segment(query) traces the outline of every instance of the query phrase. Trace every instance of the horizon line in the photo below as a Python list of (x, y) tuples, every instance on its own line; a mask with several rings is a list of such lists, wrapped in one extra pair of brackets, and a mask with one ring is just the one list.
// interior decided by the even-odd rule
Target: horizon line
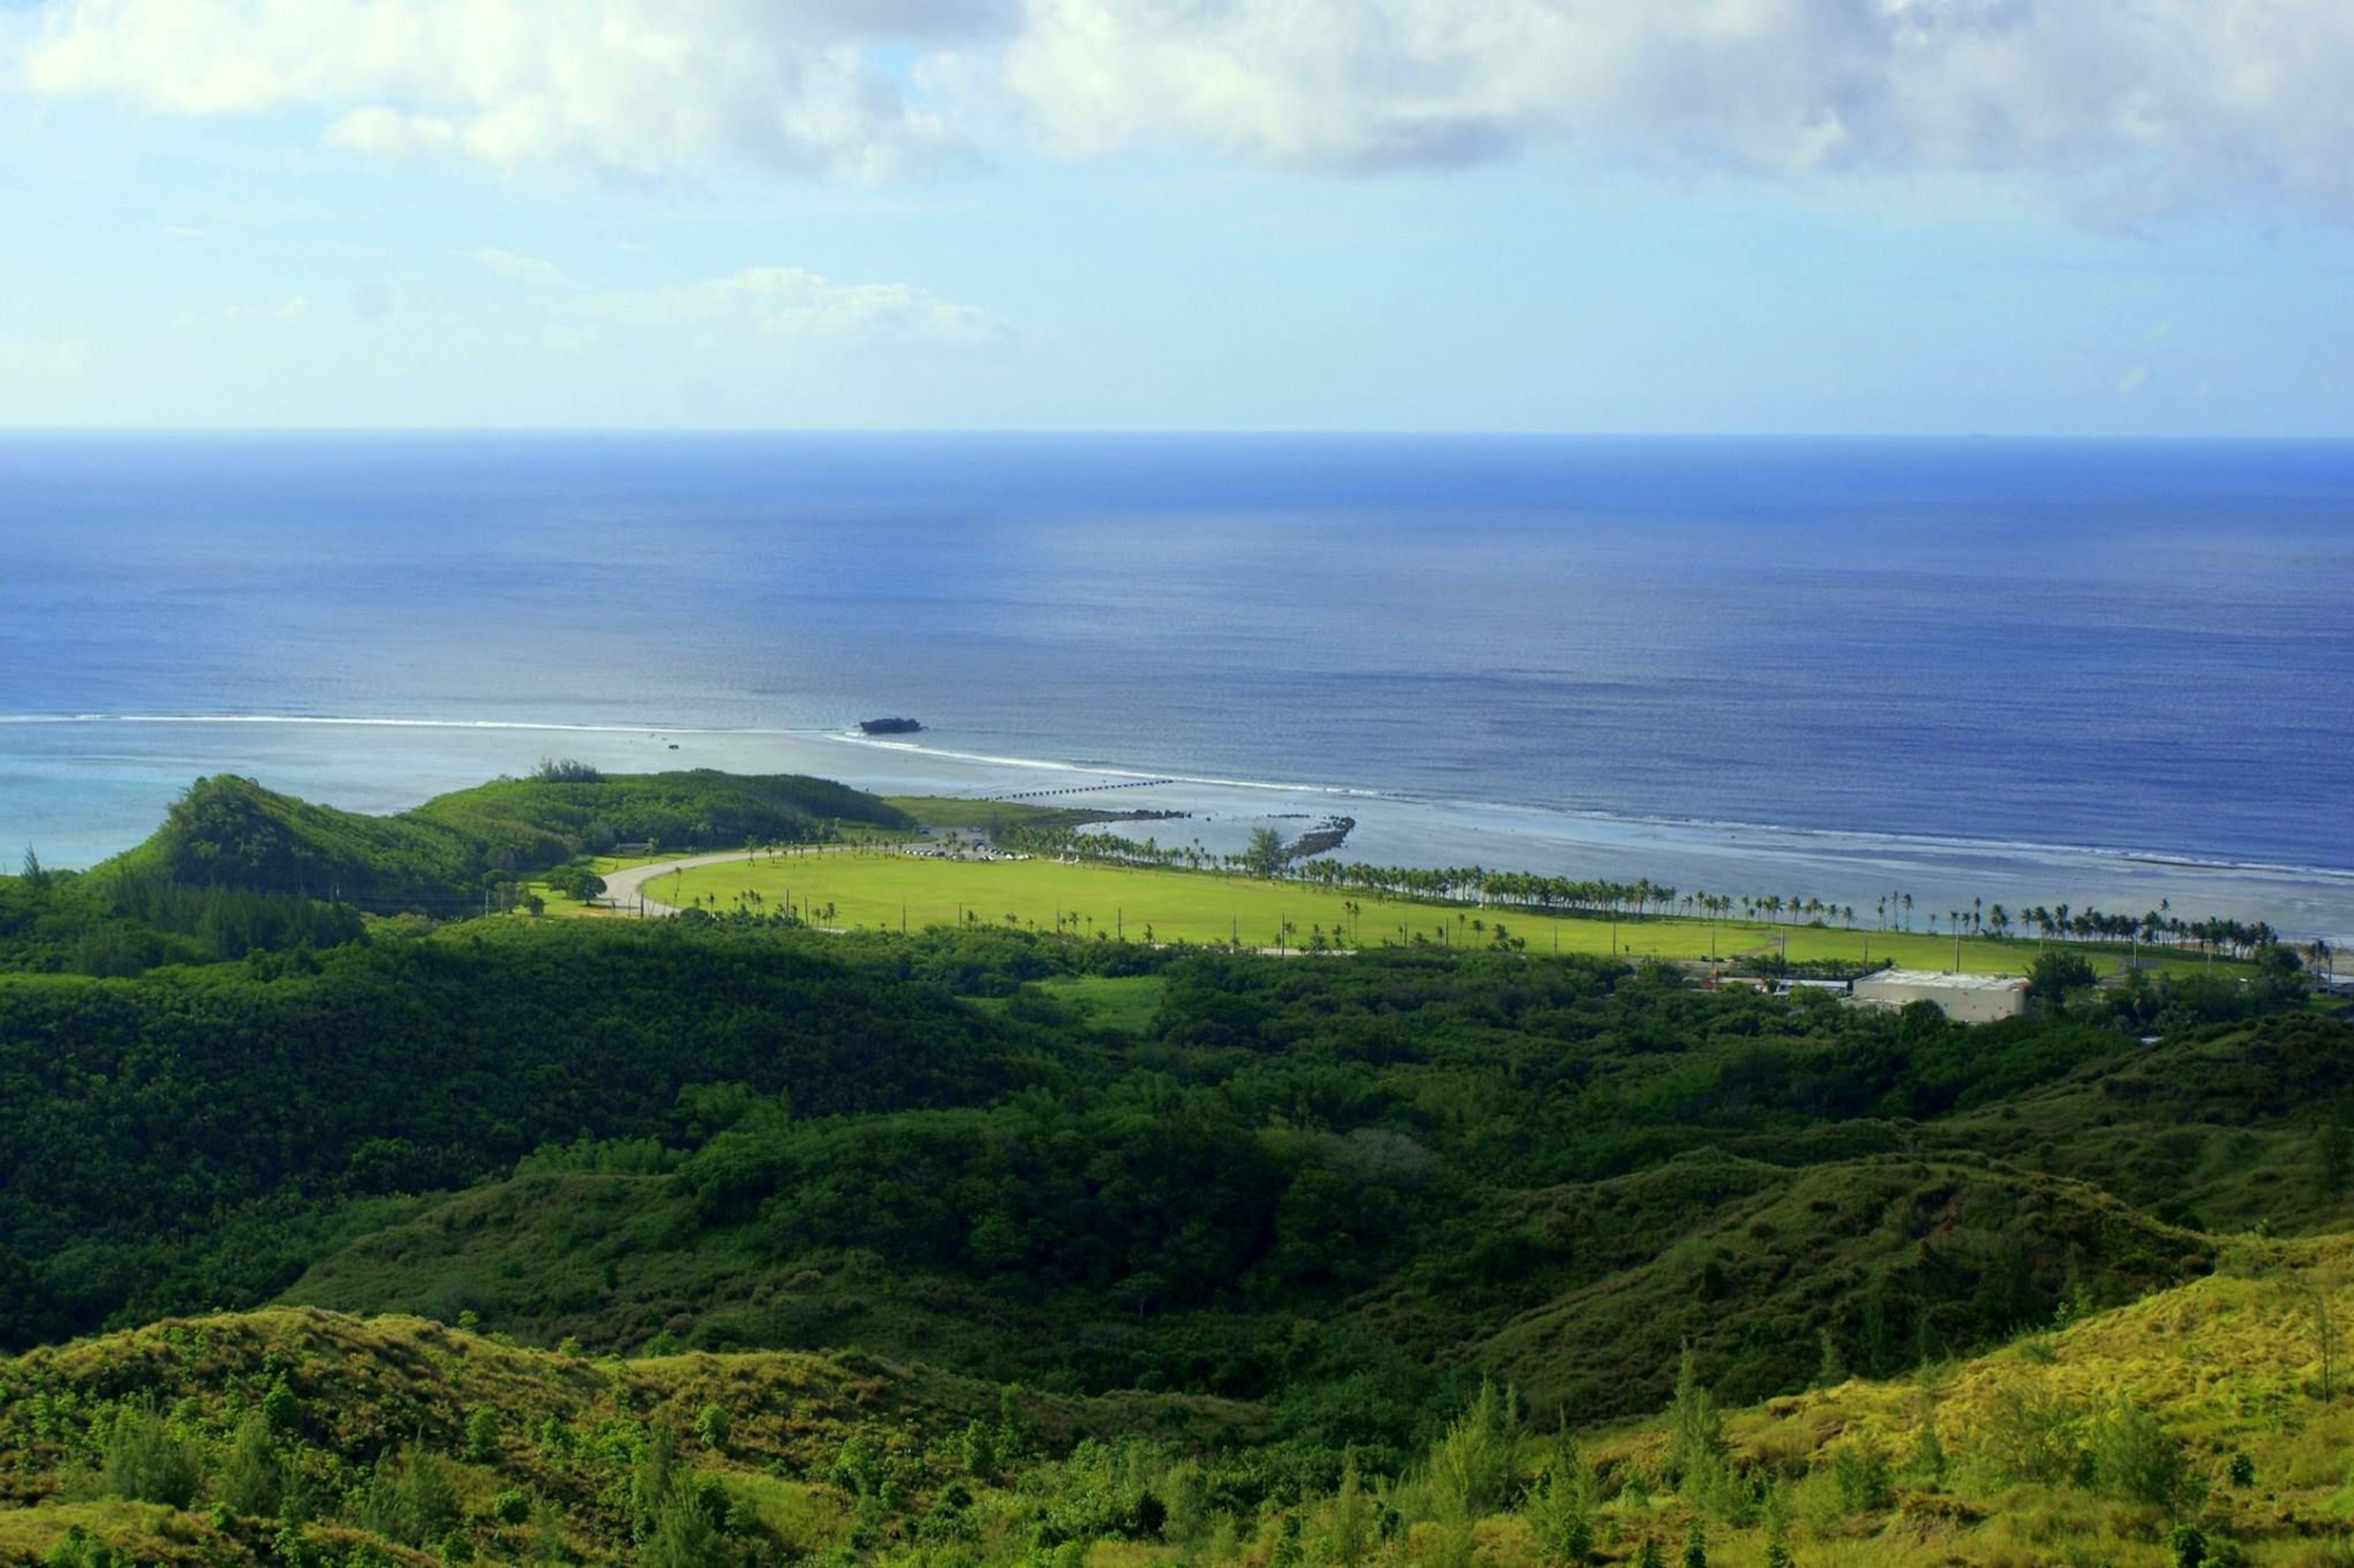
[(175, 436), (568, 436), (1210, 439), (1443, 439), (1514, 440), (1663, 441), (1691, 440), (1987, 443), (2354, 445), (2354, 431), (2334, 434), (2298, 433), (1914, 431), (1705, 429), (1607, 429), (1529, 427), (1180, 426), (1032, 426), (544, 425), (321, 424), (312, 425), (0, 425), (0, 439), (32, 437)]

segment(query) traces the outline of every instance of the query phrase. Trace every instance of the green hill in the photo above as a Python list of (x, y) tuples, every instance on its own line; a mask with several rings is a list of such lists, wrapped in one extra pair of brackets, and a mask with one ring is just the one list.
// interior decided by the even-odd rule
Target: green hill
[(2192, 1225), (2233, 1232), (2257, 1225), (2289, 1234), (2347, 1228), (2354, 1181), (2354, 1061), (2345, 1023), (2311, 1013), (2271, 1018), (2251, 1028), (2215, 1028), (2085, 1065), (2060, 1079), (1922, 1133), (1924, 1148), (1969, 1148), (2034, 1168), (2094, 1182), (2128, 1202)]
[(170, 810), (164, 825), (147, 843), (100, 869), (101, 881), (127, 882), (147, 875), (171, 885), (346, 902), (370, 910), (450, 913), (478, 907), (487, 881), (536, 874), (581, 853), (602, 853), (620, 842), (653, 842), (680, 851), (815, 841), (843, 822), (897, 830), (913, 826), (911, 818), (878, 799), (829, 781), (795, 776), (753, 777), (701, 770), (653, 775), (506, 779), (442, 796), (397, 816), (375, 817), (311, 804), (228, 775), (198, 779)]
[(1073, 1399), (1023, 1391), (864, 1354), (675, 1354), (626, 1361), (529, 1349), (421, 1319), (286, 1310), (175, 1321), (0, 1361), (0, 1563), (374, 1563), (493, 1561), (720, 1564), (822, 1559), (1015, 1563), (1052, 1557), (1087, 1568), (1184, 1563), (1638, 1564), (1660, 1544), (1734, 1568), (1786, 1562), (1910, 1563), (2321, 1562), (2346, 1522), (2344, 1449), (2354, 1429), (2326, 1326), (2354, 1311), (2344, 1245), (2237, 1246), (2220, 1273), (1894, 1381), (1845, 1379), (1745, 1407), (1716, 1401), (1704, 1372), (1689, 1366), (1661, 1415), (1563, 1433), (1493, 1389), (1470, 1401), (1393, 1478), (1281, 1441), (1266, 1411), (1235, 1402), (1134, 1393)]
[(388, 934), (310, 959), (160, 970), (135, 980), (0, 977), (0, 1346), (163, 1311), (266, 1298), (292, 1279), (355, 1202), (461, 1185), (504, 1170), (541, 1144), (691, 1137), (697, 1127), (789, 1103), (814, 1115), (981, 1102), (1052, 1074), (1058, 1037), (983, 1015), (933, 986), (904, 983), (814, 939), (783, 946), (757, 931), (693, 930), (682, 923), (479, 922), (424, 938)]
[[(1539, 1192), (1497, 1192), (1478, 1203), (1459, 1226), (1464, 1242), (1438, 1234), (1392, 1283), (1325, 1309), (1324, 1329), (1447, 1367), (1514, 1382), (1535, 1407), (1593, 1420), (1655, 1408), (1681, 1344), (1692, 1343), (1727, 1394), (1753, 1397), (1804, 1385), (1822, 1365), (1824, 1336), (1855, 1366), (1891, 1370), (2044, 1321), (2053, 1299), (2126, 1301), (2211, 1266), (2211, 1242), (2163, 1225), (2084, 1185), (1969, 1163), (1892, 1159), (1840, 1162), (1795, 1171), (1719, 1157), (1691, 1156), (1635, 1177)], [(1245, 1327), (1257, 1338), (1281, 1331), (1286, 1314), (1240, 1302), (1214, 1311), (1159, 1310), (1149, 1326), (1121, 1322), (1094, 1289), (1035, 1290), (1018, 1301), (976, 1279), (928, 1268), (885, 1241), (880, 1252), (832, 1245), (779, 1254), (746, 1229), (698, 1226), (693, 1194), (673, 1175), (573, 1172), (525, 1176), (469, 1192), (356, 1240), (314, 1265), (285, 1298), (345, 1311), (479, 1312), (539, 1343), (576, 1336), (593, 1348), (630, 1349), (666, 1331), (688, 1344), (722, 1348), (854, 1343), (980, 1373), (1056, 1383), (1089, 1366), (1070, 1346), (1109, 1330), (1137, 1353), (1171, 1355)], [(1298, 1384), (1257, 1383), (1260, 1394), (1309, 1394), (1316, 1374)]]
[(695, 1511), (714, 1540), (765, 1562), (842, 1550), (904, 1517), (971, 1510), (976, 1490), (1015, 1503), (997, 1483), (1079, 1443), (1138, 1439), (1200, 1450), (1256, 1438), (1265, 1418), (1246, 1405), (1170, 1396), (1069, 1399), (1023, 1393), (859, 1355), (677, 1356), (625, 1362), (523, 1349), (421, 1319), (281, 1311), (176, 1320), (0, 1362), (0, 1563), (40, 1563), (102, 1543), (126, 1562), (235, 1563), (307, 1559), (403, 1563), (469, 1559), (631, 1561), (644, 1526), (673, 1500)]
[(0, 1563), (362, 1568), (480, 1561), (733, 1568), (816, 1559), (826, 1568), (1658, 1568), (1666, 1550), (1723, 1568), (1877, 1563), (2131, 1568), (2292, 1562), (2353, 1516), (2336, 1446), (2354, 1437), (2337, 1370), (2354, 1137), (2354, 1026), (2309, 1012), (2291, 969), (2197, 1009), (2096, 991), (1986, 1027), (1695, 985), (1672, 967), (1508, 951), (1405, 950), (1294, 960), (988, 929), (825, 935), (748, 911), (650, 922), (359, 918), (355, 899), (398, 909), (621, 834), (731, 842), (895, 820), (828, 785), (690, 775), (603, 781), (578, 773), (467, 790), (397, 818), (355, 818), (213, 779), (145, 849), (96, 874), (0, 882), (1, 1351)]

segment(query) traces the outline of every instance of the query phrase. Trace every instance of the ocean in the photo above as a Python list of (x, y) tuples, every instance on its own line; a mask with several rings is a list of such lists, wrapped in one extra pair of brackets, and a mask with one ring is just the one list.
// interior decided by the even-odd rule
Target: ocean
[[(813, 770), (873, 787), (970, 794), (1090, 789), (1106, 803), (1189, 810), (1204, 842), (1233, 842), (1257, 821), (1352, 815), (1348, 859), (1509, 866), (1857, 904), (1901, 888), (1925, 908), (1994, 900), (2234, 915), (2354, 940), (2354, 444), (1229, 436), (303, 435), (0, 434), (0, 842), (84, 865), (139, 841), (192, 777), (230, 770), (330, 803), (380, 811), (556, 755), (617, 766)], [(912, 746), (850, 742), (855, 720), (904, 714), (927, 726)]]

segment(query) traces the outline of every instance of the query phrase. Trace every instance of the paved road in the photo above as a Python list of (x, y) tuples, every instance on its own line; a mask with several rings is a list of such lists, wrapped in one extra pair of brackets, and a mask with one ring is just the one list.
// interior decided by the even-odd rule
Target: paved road
[(646, 888), (657, 879), (681, 870), (745, 861), (743, 850), (691, 856), (616, 871), (606, 877), (606, 895), (595, 902), (631, 914), (640, 913), (640, 901), (642, 895), (642, 914), (649, 916), (669, 916), (680, 914), (679, 908), (655, 899)]

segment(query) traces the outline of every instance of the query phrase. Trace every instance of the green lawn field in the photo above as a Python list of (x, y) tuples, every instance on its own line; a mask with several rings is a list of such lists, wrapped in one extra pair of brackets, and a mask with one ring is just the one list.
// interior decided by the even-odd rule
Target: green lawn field
[[(1951, 936), (1676, 917), (1634, 919), (1530, 916), (1470, 906), (1384, 900), (1298, 884), (1218, 874), (1128, 868), (1042, 859), (994, 863), (938, 861), (885, 851), (840, 851), (702, 867), (663, 879), (649, 892), (720, 910), (794, 911), (826, 927), (898, 930), (979, 923), (1052, 932), (1058, 927), (1087, 939), (1241, 945), (1273, 949), (1438, 944), (1485, 948), (1500, 924), (1531, 950), (1692, 959), (1785, 948), (1789, 960), (1892, 959), (1903, 967), (1946, 969), (1955, 966), (1956, 948)], [(2021, 973), (2039, 949), (2035, 939), (1966, 938), (1960, 945), (1960, 967), (1971, 973)], [(2126, 955), (2087, 949), (2098, 968), (2117, 968)], [(2204, 961), (2197, 955), (2165, 955), (2167, 967), (2192, 968)]]

